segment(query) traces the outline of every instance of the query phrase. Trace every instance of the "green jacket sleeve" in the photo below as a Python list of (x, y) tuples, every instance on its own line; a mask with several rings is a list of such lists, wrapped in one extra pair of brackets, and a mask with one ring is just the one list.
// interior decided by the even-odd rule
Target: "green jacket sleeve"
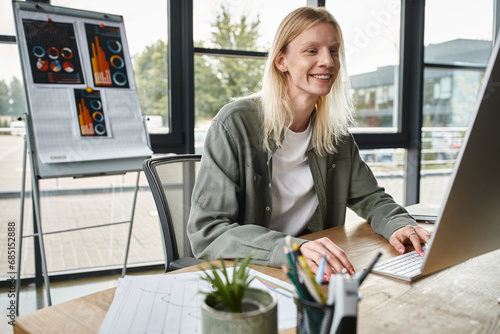
[(373, 173), (367, 164), (361, 159), (358, 148), (351, 136), (351, 175), (348, 206), (360, 216), (366, 219), (371, 225), (374, 231), (388, 239), (394, 231), (407, 225), (417, 225), (415, 221), (401, 205), (397, 204), (389, 194), (385, 192), (384, 188), (379, 186)]

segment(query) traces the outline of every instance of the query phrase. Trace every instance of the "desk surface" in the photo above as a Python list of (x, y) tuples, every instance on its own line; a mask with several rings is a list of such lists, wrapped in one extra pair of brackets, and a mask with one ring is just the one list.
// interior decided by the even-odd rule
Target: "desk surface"
[[(473, 259), (412, 283), (408, 283), (376, 275), (369, 275), (360, 288), (363, 297), (359, 304), (358, 315), (358, 333), (365, 333), (500, 333), (500, 306), (497, 300), (500, 295), (500, 268), (499, 263), (500, 249)], [(17, 317), (14, 333), (97, 333), (114, 296), (114, 288), (42, 309)], [(308, 235), (306, 239), (314, 239), (327, 236), (345, 251), (357, 271), (366, 267), (379, 251), (384, 252), (381, 260), (399, 255), (384, 238), (374, 233), (369, 225), (363, 222), (359, 222)], [(279, 268), (261, 268), (263, 273), (285, 280), (284, 276)], [(175, 273), (197, 270), (192, 267)], [(284, 333), (295, 333), (294, 328)]]

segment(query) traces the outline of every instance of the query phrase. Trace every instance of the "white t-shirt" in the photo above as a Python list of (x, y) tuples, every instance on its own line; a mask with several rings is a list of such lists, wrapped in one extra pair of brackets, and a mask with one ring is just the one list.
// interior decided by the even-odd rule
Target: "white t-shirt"
[(303, 132), (298, 133), (288, 130), (282, 146), (275, 153), (272, 158), (272, 196), (273, 204), (270, 228), (276, 230), (295, 236), (302, 232), (306, 227), (308, 222), (316, 210), (318, 205), (318, 199), (314, 188), (314, 184), (311, 172), (308, 164), (307, 151), (312, 134), (312, 129), (309, 123), (308, 129)]

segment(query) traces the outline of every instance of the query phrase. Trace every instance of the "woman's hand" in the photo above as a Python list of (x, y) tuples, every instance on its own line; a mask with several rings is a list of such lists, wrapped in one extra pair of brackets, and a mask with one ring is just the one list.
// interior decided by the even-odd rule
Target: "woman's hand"
[(419, 255), (423, 257), (424, 253), (421, 244), (429, 241), (431, 233), (426, 230), (420, 226), (408, 225), (395, 231), (391, 236), (389, 240), (390, 244), (401, 254), (404, 254), (406, 251), (404, 244), (412, 244)]
[(354, 275), (355, 273), (353, 266), (348, 259), (344, 251), (335, 244), (327, 237), (322, 238), (304, 243), (300, 246), (300, 250), (312, 272), (315, 274), (323, 256), (326, 255), (327, 263), (324, 274), (324, 280), (328, 280), (334, 274), (342, 272), (345, 268), (349, 274)]

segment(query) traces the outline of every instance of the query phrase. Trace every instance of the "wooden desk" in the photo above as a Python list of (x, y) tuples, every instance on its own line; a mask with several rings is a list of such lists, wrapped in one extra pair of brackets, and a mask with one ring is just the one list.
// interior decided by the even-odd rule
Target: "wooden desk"
[[(363, 297), (359, 304), (358, 315), (358, 333), (365, 333), (492, 333), (500, 333), (500, 306), (497, 301), (500, 296), (500, 250), (496, 250), (412, 283), (408, 283), (375, 275), (369, 275), (360, 288)], [(49, 307), (17, 317), (14, 333), (97, 333), (114, 296), (114, 288)], [(328, 237), (345, 250), (357, 271), (362, 270), (374, 258), (378, 251), (383, 251), (382, 260), (399, 254), (383, 238), (375, 234), (367, 223), (360, 222), (308, 235), (305, 239), (315, 239), (324, 236)], [(264, 273), (285, 280), (283, 273), (277, 268), (256, 268)], [(193, 271), (197, 268), (188, 268), (178, 272)], [(283, 333), (296, 333), (293, 328)]]

